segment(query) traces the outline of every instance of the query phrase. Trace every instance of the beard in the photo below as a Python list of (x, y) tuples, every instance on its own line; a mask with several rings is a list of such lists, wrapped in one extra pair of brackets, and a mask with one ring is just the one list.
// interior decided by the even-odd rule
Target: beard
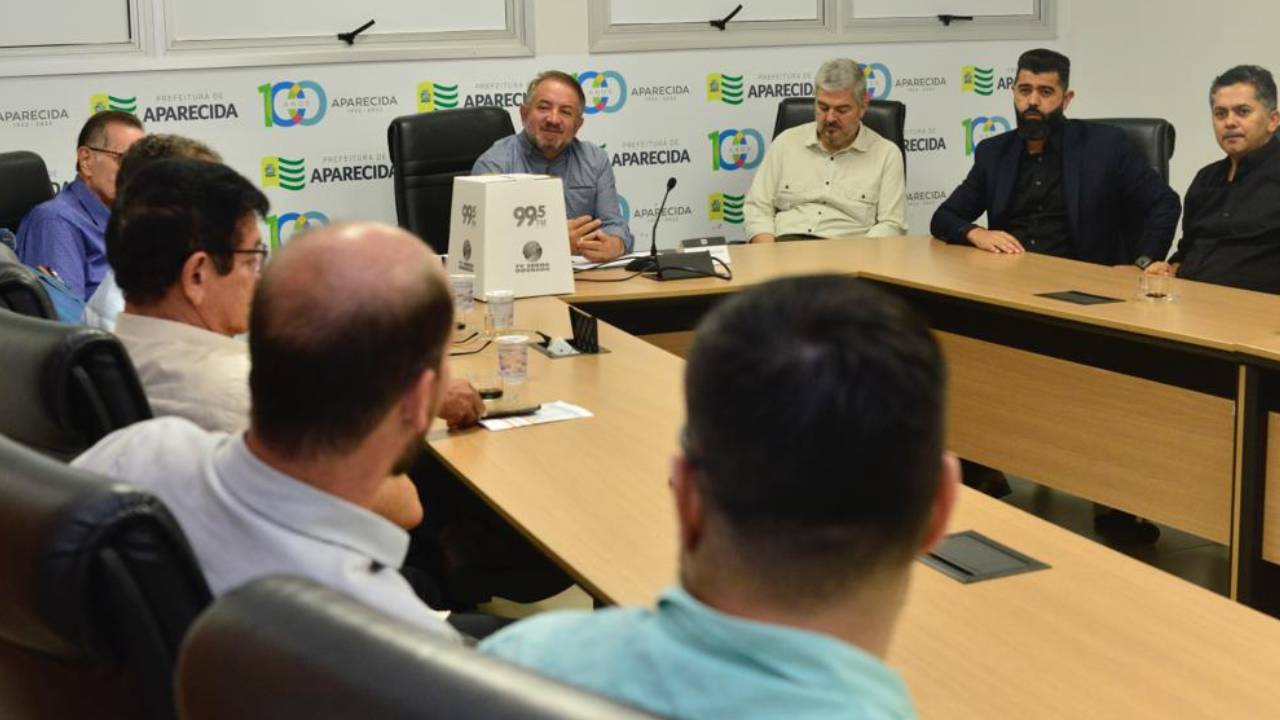
[(415, 436), (404, 448), (392, 467), (390, 473), (392, 476), (409, 473), (414, 467), (425, 449), (425, 439), (420, 436)]
[(1037, 141), (1047, 139), (1065, 123), (1064, 110), (1060, 107), (1047, 114), (1042, 114), (1042, 117), (1027, 117), (1026, 112), (1016, 112), (1017, 128), (1018, 135), (1025, 140)]
[(819, 127), (818, 132), (819, 136), (827, 142), (832, 149), (842, 149), (850, 144), (853, 140), (856, 130), (855, 128), (842, 129), (840, 126), (834, 123), (822, 123)]
[(539, 137), (539, 133), (532, 128), (526, 128), (525, 133), (527, 138), (531, 145), (544, 154), (557, 155), (565, 150), (573, 139), (573, 135), (563, 134), (557, 136), (543, 137)]

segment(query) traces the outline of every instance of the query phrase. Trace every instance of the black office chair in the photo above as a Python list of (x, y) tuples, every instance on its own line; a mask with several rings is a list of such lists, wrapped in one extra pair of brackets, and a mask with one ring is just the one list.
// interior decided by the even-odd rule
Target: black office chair
[(300, 578), (274, 577), (260, 579), (222, 596), (194, 624), (184, 644), (178, 668), (177, 699), (180, 716), (186, 720), (275, 720), (279, 718), (379, 718), (385, 720), (433, 720), (440, 719), (503, 720), (638, 719), (652, 716), (532, 673), (506, 662), (448, 642), (420, 628), (381, 613), (349, 597)]
[(11, 260), (6, 257), (7, 248), (0, 246), (0, 308), (27, 316), (52, 320), (57, 320), (56, 312), (46, 290), (34, 271), (16, 260), (16, 256)]
[(398, 224), (423, 238), (439, 254), (448, 250), (453, 182), (454, 177), (470, 175), (475, 160), (497, 140), (514, 133), (514, 128), (508, 110), (496, 107), (480, 107), (439, 111), (399, 117), (392, 121), (388, 129), (389, 152), (394, 172), (394, 189)]
[(28, 151), (0, 152), (0, 228), (7, 228), (17, 233), (20, 221), (32, 207), (51, 198), (54, 192), (44, 161), (36, 153)]
[(50, 459), (0, 436), (0, 611), (0, 717), (175, 717), (172, 690), (173, 673), (183, 635), (195, 617), (210, 603), (210, 592), (190, 548), (172, 516), (155, 496)]
[(1141, 150), (1151, 168), (1167, 183), (1169, 179), (1169, 165), (1175, 149), (1176, 133), (1174, 126), (1166, 120), (1158, 118), (1103, 118), (1090, 121), (1113, 126), (1122, 130), (1132, 143)]
[(151, 410), (130, 359), (118, 339), (104, 331), (18, 315), (6, 310), (0, 310), (0, 419), (0, 433), (34, 449), (60, 459), (70, 459), (113, 430), (151, 417)]
[[(905, 141), (905, 124), (906, 108), (903, 102), (889, 100), (871, 100), (861, 122), (898, 146), (903, 157), (905, 175), (906, 158)], [(774, 139), (784, 130), (806, 123), (814, 121), (814, 97), (786, 98), (779, 103), (773, 135)]]

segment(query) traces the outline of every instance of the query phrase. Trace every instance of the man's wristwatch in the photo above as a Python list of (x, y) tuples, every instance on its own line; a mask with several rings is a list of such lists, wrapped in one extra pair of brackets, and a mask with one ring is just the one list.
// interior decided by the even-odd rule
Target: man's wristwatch
[(1144, 270), (1153, 263), (1153, 259), (1148, 256), (1143, 255), (1137, 258), (1134, 263), (1139, 269)]

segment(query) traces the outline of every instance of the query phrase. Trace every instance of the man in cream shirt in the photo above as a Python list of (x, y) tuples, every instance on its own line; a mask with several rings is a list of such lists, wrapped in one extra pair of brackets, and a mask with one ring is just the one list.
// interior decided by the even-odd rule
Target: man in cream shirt
[(860, 122), (867, 107), (866, 78), (860, 65), (849, 59), (835, 59), (822, 64), (815, 79), (815, 122), (788, 129), (776, 137), (754, 179), (745, 203), (745, 236), (752, 242), (842, 237), (862, 235), (877, 236), (900, 235), (906, 232), (904, 163), (899, 148)]

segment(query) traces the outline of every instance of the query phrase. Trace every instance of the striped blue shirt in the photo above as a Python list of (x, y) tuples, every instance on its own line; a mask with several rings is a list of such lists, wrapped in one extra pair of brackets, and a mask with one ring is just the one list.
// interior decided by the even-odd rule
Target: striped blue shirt
[(522, 131), (499, 140), (477, 159), (472, 170), (472, 175), (517, 173), (542, 174), (561, 178), (564, 190), (567, 219), (586, 215), (602, 221), (601, 231), (622, 238), (626, 254), (632, 251), (634, 240), (626, 219), (622, 216), (612, 167), (608, 154), (600, 147), (574, 138), (560, 155), (550, 162), (531, 144)]

